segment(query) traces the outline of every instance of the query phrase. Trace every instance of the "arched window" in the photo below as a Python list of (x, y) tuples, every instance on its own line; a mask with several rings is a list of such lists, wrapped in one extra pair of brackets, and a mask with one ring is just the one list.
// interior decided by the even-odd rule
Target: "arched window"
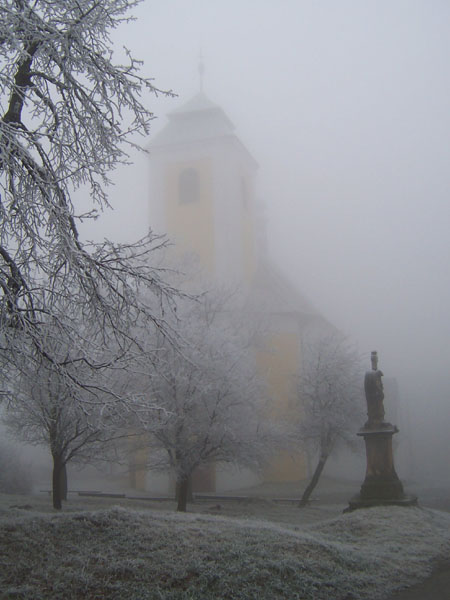
[(186, 168), (179, 174), (178, 185), (178, 198), (180, 204), (190, 203), (198, 201), (200, 196), (200, 182), (199, 175), (196, 169), (192, 168)]

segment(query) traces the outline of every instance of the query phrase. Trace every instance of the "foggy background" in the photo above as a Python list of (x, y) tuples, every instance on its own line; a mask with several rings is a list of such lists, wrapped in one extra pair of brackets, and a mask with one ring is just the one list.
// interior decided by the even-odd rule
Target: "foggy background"
[[(449, 240), (450, 212), (450, 79), (449, 56), (450, 4), (444, 0), (345, 1), (251, 0), (148, 0), (133, 10), (137, 20), (117, 30), (114, 37), (118, 50), (123, 44), (144, 61), (143, 74), (155, 78), (155, 86), (178, 93), (178, 99), (148, 97), (148, 106), (155, 114), (152, 136), (167, 122), (164, 116), (200, 90), (198, 67), (201, 50), (205, 67), (204, 90), (209, 98), (221, 106), (236, 126), (236, 133), (259, 163), (258, 195), (265, 207), (271, 257), (326, 318), (354, 340), (365, 354), (377, 349), (384, 376), (397, 378), (401, 394), (400, 427), (410, 425), (415, 471), (450, 481), (448, 466), (450, 411), (448, 372), (450, 328)], [(116, 171), (110, 199), (115, 210), (84, 229), (87, 238), (108, 236), (123, 241), (144, 235), (152, 217), (148, 213), (148, 156), (133, 154), (134, 165)], [(386, 419), (395, 421), (386, 398)]]

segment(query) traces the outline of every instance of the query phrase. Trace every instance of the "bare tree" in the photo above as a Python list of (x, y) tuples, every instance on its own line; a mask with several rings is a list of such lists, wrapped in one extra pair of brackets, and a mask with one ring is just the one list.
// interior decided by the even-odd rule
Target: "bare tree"
[[(129, 0), (49, 0), (43, 3), (32, 0), (13, 0), (1, 3), (0, 11), (0, 355), (7, 375), (15, 361), (21, 362), (25, 351), (42, 354), (43, 359), (53, 361), (52, 355), (46, 356), (42, 336), (42, 321), (66, 333), (67, 322), (60, 308), (70, 302), (83, 322), (104, 326), (104, 331), (113, 332), (115, 342), (125, 349), (130, 342), (130, 332), (137, 319), (146, 319), (162, 332), (165, 328), (165, 321), (154, 300), (169, 301), (174, 291), (164, 283), (162, 271), (155, 267), (154, 254), (165, 242), (151, 234), (139, 242), (119, 245), (108, 241), (88, 244), (82, 242), (77, 228), (81, 220), (97, 216), (97, 211), (108, 205), (106, 190), (109, 170), (127, 159), (127, 146), (132, 145), (134, 132), (146, 135), (152, 116), (140, 98), (142, 90), (158, 93), (151, 80), (139, 76), (139, 64), (128, 52), (125, 64), (115, 64), (109, 35), (112, 30), (129, 18), (129, 10), (137, 3)], [(91, 198), (91, 211), (78, 215), (72, 202), (73, 190), (80, 188)], [(94, 366), (96, 353), (83, 344), (84, 360)], [(154, 297), (151, 303), (142, 303), (143, 287)], [(68, 362), (56, 361), (54, 366), (62, 376)]]
[(296, 433), (297, 438), (306, 449), (311, 450), (319, 457), (310, 481), (305, 490), (300, 501), (300, 506), (305, 506), (318, 482), (327, 460), (338, 445), (343, 443), (351, 447), (355, 447), (355, 433), (362, 417), (364, 405), (361, 374), (362, 370), (360, 358), (355, 350), (344, 337), (338, 334), (333, 334), (305, 344), (303, 350), (303, 363), (299, 377), (297, 402), (299, 417)]
[(221, 294), (209, 293), (194, 302), (180, 302), (177, 311), (177, 328), (183, 345), (176, 349), (161, 336), (146, 379), (146, 394), (160, 409), (158, 423), (154, 419), (149, 422), (145, 436), (149, 454), (149, 468), (173, 472), (176, 478), (178, 495), (177, 511), (186, 511), (190, 478), (199, 466), (217, 463), (233, 463), (257, 469), (270, 454), (273, 434), (264, 416), (265, 391), (256, 368), (254, 350), (251, 345), (251, 337), (242, 321), (237, 322)]
[[(20, 366), (16, 361), (14, 383), (10, 393), (10, 399), (3, 420), (17, 438), (34, 445), (44, 445), (49, 449), (53, 460), (52, 491), (54, 509), (61, 509), (61, 500), (67, 499), (67, 464), (72, 461), (90, 463), (106, 458), (108, 450), (114, 450), (113, 442), (124, 436), (125, 418), (114, 389), (114, 371), (119, 365), (112, 354), (99, 346), (95, 368), (85, 361), (79, 360), (73, 353), (72, 338), (61, 339), (59, 331), (47, 326), (45, 337), (41, 337), (42, 351), (27, 354)], [(92, 348), (92, 338), (97, 337), (94, 331), (85, 329), (84, 338)], [(67, 364), (63, 371), (57, 366), (63, 362)], [(82, 385), (74, 385), (73, 379), (83, 381)]]

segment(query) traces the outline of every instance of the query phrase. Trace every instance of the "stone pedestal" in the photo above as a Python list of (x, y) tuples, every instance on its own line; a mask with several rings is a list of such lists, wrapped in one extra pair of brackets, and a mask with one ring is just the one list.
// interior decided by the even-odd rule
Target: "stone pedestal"
[(368, 428), (367, 425), (356, 434), (364, 437), (367, 463), (366, 475), (359, 494), (355, 495), (349, 502), (348, 510), (359, 508), (382, 505), (415, 505), (418, 499), (414, 496), (409, 496), (404, 493), (403, 486), (394, 468), (392, 445), (392, 436), (398, 432), (398, 428), (388, 423), (381, 423), (375, 428)]

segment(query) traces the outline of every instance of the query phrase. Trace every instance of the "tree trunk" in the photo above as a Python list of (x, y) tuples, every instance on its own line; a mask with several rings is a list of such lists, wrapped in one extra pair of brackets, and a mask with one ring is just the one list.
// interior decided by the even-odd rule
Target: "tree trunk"
[(182, 512), (186, 512), (188, 496), (189, 488), (189, 477), (183, 477), (178, 480), (177, 485), (177, 511)]
[[(193, 491), (192, 478), (190, 475), (188, 478), (187, 503), (193, 503), (194, 501)], [(177, 481), (176, 485), (175, 494), (175, 500), (178, 501), (180, 493), (180, 481)]]
[(64, 465), (60, 457), (54, 455), (53, 460), (52, 487), (53, 507), (58, 510), (62, 508), (62, 503), (61, 490), (62, 492), (61, 476)]
[(319, 480), (321, 474), (328, 458), (329, 454), (321, 453), (319, 460), (312, 477), (310, 481), (303, 494), (299, 503), (299, 507), (303, 507), (307, 505), (311, 494), (316, 486)]
[(67, 468), (65, 463), (64, 463), (61, 469), (60, 482), (61, 489), (60, 490), (61, 499), (64, 501), (67, 501), (68, 486), (67, 475)]

